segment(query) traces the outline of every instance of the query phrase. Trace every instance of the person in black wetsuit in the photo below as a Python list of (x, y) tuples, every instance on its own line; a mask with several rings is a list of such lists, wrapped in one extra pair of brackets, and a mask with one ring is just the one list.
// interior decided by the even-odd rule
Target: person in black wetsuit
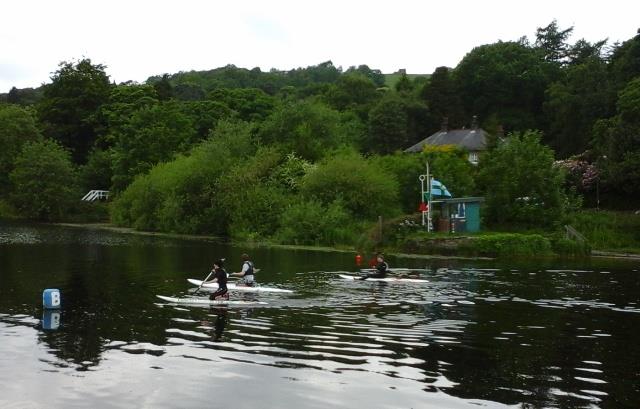
[(255, 282), (254, 273), (254, 268), (253, 264), (250, 260), (247, 253), (241, 255), (243, 261), (242, 270), (236, 273), (232, 273), (231, 275), (241, 277), (242, 279), (240, 283), (247, 286), (253, 286)]
[(210, 295), (210, 300), (223, 299), (229, 299), (228, 291), (227, 286), (227, 273), (224, 267), (224, 259), (220, 259), (214, 263), (213, 269), (214, 277), (210, 282), (218, 282), (218, 288), (215, 292)]
[(361, 280), (365, 280), (368, 278), (385, 278), (389, 267), (388, 263), (384, 260), (384, 256), (379, 253), (376, 259), (377, 263), (375, 267), (375, 272), (368, 273), (360, 278)]

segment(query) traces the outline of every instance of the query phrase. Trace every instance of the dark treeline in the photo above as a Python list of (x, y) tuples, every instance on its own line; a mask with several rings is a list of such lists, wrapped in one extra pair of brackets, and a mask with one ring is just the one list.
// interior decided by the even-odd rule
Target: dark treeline
[[(562, 195), (539, 201), (538, 206), (561, 206), (561, 202), (577, 204), (581, 195), (589, 205), (599, 198), (608, 206), (634, 206), (640, 202), (640, 34), (622, 43), (571, 41), (572, 28), (560, 29), (555, 21), (537, 30), (533, 41), (526, 38), (474, 47), (455, 68), (439, 67), (429, 75), (410, 78), (403, 74), (393, 86), (386, 86), (383, 73), (364, 65), (343, 70), (329, 62), (289, 71), (246, 69), (231, 65), (208, 71), (194, 71), (152, 76), (144, 83), (111, 83), (106, 68), (87, 59), (61, 63), (50, 82), (37, 89), (15, 89), (0, 95), (0, 209), (9, 207), (22, 216), (43, 219), (60, 219), (75, 211), (73, 201), (90, 189), (110, 189), (116, 197), (111, 209), (114, 222), (147, 229), (277, 238), (281, 241), (320, 242), (345, 242), (354, 223), (368, 223), (378, 215), (395, 216), (414, 211), (417, 203), (415, 176), (422, 171), (426, 157), (436, 163), (435, 174), (460, 194), (486, 194), (494, 207), (515, 197), (529, 197), (539, 190), (533, 177), (521, 173), (521, 181), (504, 181), (508, 186), (499, 198), (485, 187), (500, 179), (500, 159), (514, 166), (512, 155), (523, 155), (529, 173), (548, 165), (560, 171), (539, 170), (544, 183), (560, 185)], [(410, 155), (395, 154), (438, 130), (446, 117), (450, 128), (469, 127), (474, 116), (493, 137), (491, 149), (476, 168), (468, 164), (461, 153), (454, 150)], [(489, 221), (535, 223), (536, 212), (488, 210)], [(305, 238), (291, 228), (311, 219)], [(566, 213), (544, 210), (545, 218), (555, 222)], [(513, 135), (514, 144), (507, 149), (500, 135)]]

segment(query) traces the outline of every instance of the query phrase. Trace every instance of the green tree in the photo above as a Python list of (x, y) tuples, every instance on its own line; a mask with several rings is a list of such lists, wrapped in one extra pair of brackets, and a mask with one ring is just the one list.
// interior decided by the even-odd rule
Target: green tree
[[(157, 164), (147, 173), (139, 175), (133, 181), (114, 201), (111, 208), (111, 216), (114, 223), (143, 230), (157, 230), (184, 233), (204, 233), (222, 235), (229, 235), (230, 216), (225, 205), (224, 196), (227, 189), (222, 188), (220, 180), (235, 164), (242, 164), (245, 158), (255, 153), (255, 142), (251, 136), (251, 125), (244, 123), (233, 123), (222, 120), (213, 132), (211, 137), (192, 148), (187, 155), (179, 155), (173, 160)], [(241, 187), (235, 186), (237, 191)]]
[(395, 90), (398, 92), (411, 92), (415, 89), (412, 82), (409, 78), (406, 73), (403, 72), (398, 80), (395, 85)]
[(409, 142), (408, 131), (408, 123), (409, 119), (406, 102), (400, 96), (395, 93), (389, 93), (376, 104), (371, 110), (369, 114), (369, 133), (366, 143), (366, 150), (378, 153), (389, 153), (406, 148)]
[(556, 63), (560, 63), (565, 62), (569, 54), (570, 47), (567, 41), (573, 31), (573, 27), (562, 30), (558, 27), (557, 21), (554, 19), (550, 24), (542, 28), (537, 28), (536, 33), (536, 40), (534, 45), (539, 48), (544, 52), (545, 58), (548, 61)]
[(225, 174), (220, 178), (219, 193), (225, 213), (229, 215), (231, 237), (245, 239), (269, 238), (279, 227), (279, 218), (286, 202), (286, 196), (285, 189), (271, 182), (270, 176), (283, 160), (283, 154), (273, 147), (260, 147), (255, 154), (237, 163)]
[(94, 65), (90, 59), (82, 59), (76, 63), (68, 62), (60, 63), (59, 68), (51, 78), (52, 82), (44, 87), (44, 95), (38, 106), (38, 111), (45, 135), (59, 141), (62, 145), (70, 150), (75, 163), (84, 163), (88, 153), (96, 138), (96, 115), (101, 105), (108, 101), (111, 89), (109, 78), (105, 71), (106, 66), (98, 64)]
[(503, 124), (506, 130), (524, 130), (534, 128), (541, 128), (544, 97), (547, 86), (559, 76), (559, 67), (555, 64), (545, 61), (539, 50), (517, 42), (499, 42), (494, 44), (485, 45), (475, 48), (465, 56), (455, 69), (454, 76), (466, 112), (475, 114), (480, 118), (489, 118), (495, 114), (498, 122)]
[(603, 173), (600, 185), (603, 189), (616, 192), (623, 196), (628, 203), (638, 203), (640, 199), (640, 76), (630, 82), (619, 94), (617, 105), (617, 115), (609, 119), (598, 121), (594, 127), (594, 139), (593, 144), (596, 155), (602, 159), (598, 161)]
[(311, 200), (300, 200), (289, 204), (285, 210), (280, 215), (280, 227), (275, 236), (275, 240), (282, 243), (302, 245), (320, 245), (353, 244), (355, 233), (359, 227), (353, 223), (353, 218), (344, 208), (339, 200), (327, 205)]
[(169, 75), (165, 74), (157, 81), (151, 83), (161, 101), (166, 101), (174, 97), (174, 92), (173, 87), (169, 79)]
[(547, 90), (544, 108), (548, 124), (548, 130), (545, 135), (548, 142), (555, 149), (558, 156), (563, 158), (586, 151), (592, 139), (592, 129), (594, 124), (598, 119), (608, 117), (613, 114), (615, 97), (609, 78), (607, 64), (599, 58), (593, 57), (588, 59), (581, 64), (571, 65), (566, 68), (563, 80), (551, 84)]
[(420, 187), (419, 176), (426, 171), (424, 155), (416, 154), (407, 154), (399, 152), (389, 155), (385, 155), (375, 156), (371, 158), (373, 166), (381, 168), (392, 174), (398, 183), (399, 187), (399, 199), (404, 213), (413, 213), (417, 211), (420, 201)]
[(9, 189), (9, 173), (14, 169), (14, 163), (24, 144), (40, 140), (41, 136), (36, 124), (34, 116), (31, 110), (20, 107), (16, 105), (8, 105), (0, 104), (0, 195), (7, 193)]
[(305, 198), (318, 200), (325, 205), (329, 205), (337, 200), (341, 201), (345, 208), (357, 219), (371, 220), (379, 216), (393, 216), (399, 214), (400, 206), (398, 191), (398, 183), (392, 174), (368, 161), (356, 152), (352, 150), (344, 150), (330, 155), (319, 163), (317, 167), (309, 171), (302, 180), (301, 192)]
[(640, 76), (640, 30), (639, 28), (637, 34), (632, 38), (619, 45), (615, 46), (610, 58), (610, 69), (613, 83), (614, 82), (616, 91), (623, 89), (628, 83), (632, 79)]
[(162, 104), (142, 108), (136, 111), (124, 127), (122, 132), (118, 135), (113, 149), (114, 153), (113, 188), (117, 191), (123, 190), (133, 179), (136, 175), (147, 172), (153, 165), (163, 161), (171, 160), (178, 153), (186, 152), (197, 139), (196, 130), (191, 119), (183, 113), (181, 104), (170, 101)]
[(465, 117), (464, 108), (453, 78), (451, 69), (447, 67), (438, 67), (433, 73), (430, 78), (421, 91), (421, 95), (428, 105), (430, 113), (430, 131), (436, 131), (443, 118), (447, 118), (449, 126), (453, 128), (461, 128), (465, 123)]
[(481, 158), (478, 185), (484, 187), (486, 202), (485, 216), (488, 221), (502, 225), (511, 224), (535, 227), (552, 227), (564, 219), (567, 208), (567, 196), (562, 190), (564, 175), (560, 169), (554, 166), (554, 155), (551, 149), (541, 144), (541, 133), (534, 131), (530, 131), (520, 134), (512, 134), (494, 149)]
[(123, 133), (131, 118), (138, 110), (151, 107), (159, 104), (159, 99), (155, 90), (152, 86), (133, 83), (124, 83), (111, 88), (108, 102), (103, 104), (98, 111), (97, 118), (97, 122), (101, 125), (96, 128), (98, 135), (95, 145), (100, 149), (105, 150), (114, 146), (118, 135)]
[(113, 176), (113, 170), (114, 154), (112, 149), (108, 150), (94, 149), (89, 153), (86, 164), (79, 167), (79, 184), (84, 192), (91, 190), (110, 190)]
[(329, 105), (338, 110), (343, 111), (349, 109), (354, 110), (362, 119), (366, 119), (366, 116), (373, 102), (379, 97), (375, 85), (372, 80), (360, 74), (348, 74), (340, 77), (336, 82), (329, 87), (324, 96)]
[(54, 141), (48, 140), (27, 143), (15, 160), (15, 166), (10, 175), (10, 179), (14, 187), (10, 200), (20, 214), (28, 218), (47, 221), (63, 219), (70, 209), (74, 201), (79, 201), (78, 192), (75, 186), (75, 174), (69, 153)]
[(571, 46), (568, 52), (569, 64), (574, 65), (582, 64), (594, 59), (602, 59), (602, 50), (608, 40), (603, 40), (593, 43), (588, 42), (584, 39), (580, 39), (575, 44)]
[(176, 85), (173, 89), (173, 96), (178, 99), (184, 101), (200, 101), (205, 99), (206, 93), (202, 86), (196, 83), (188, 82), (181, 82)]
[(468, 151), (451, 145), (451, 149), (428, 151), (422, 153), (422, 161), (429, 163), (431, 175), (444, 184), (455, 197), (461, 197), (476, 194), (475, 177), (477, 170), (476, 166), (471, 164), (468, 159)]
[(370, 79), (374, 83), (376, 87), (383, 87), (386, 81), (385, 76), (380, 70), (376, 69), (372, 69), (365, 65), (360, 65), (357, 67), (353, 66), (349, 67), (345, 73), (347, 75), (354, 73), (362, 75)]
[(183, 114), (188, 117), (193, 124), (198, 139), (205, 139), (215, 127), (220, 120), (225, 119), (229, 119), (235, 116), (235, 113), (225, 104), (215, 101), (190, 101), (179, 104)]
[(325, 155), (327, 151), (345, 145), (353, 145), (359, 143), (362, 137), (362, 130), (361, 125), (355, 116), (338, 112), (317, 101), (297, 101), (280, 106), (259, 126), (258, 135), (260, 140), (266, 144), (280, 144), (285, 152), (293, 152), (305, 159), (314, 161)]
[(262, 121), (272, 112), (276, 104), (276, 99), (260, 89), (254, 88), (231, 89), (229, 88), (220, 88), (212, 91), (208, 94), (207, 99), (219, 103), (224, 104), (237, 113), (239, 119), (246, 121)]

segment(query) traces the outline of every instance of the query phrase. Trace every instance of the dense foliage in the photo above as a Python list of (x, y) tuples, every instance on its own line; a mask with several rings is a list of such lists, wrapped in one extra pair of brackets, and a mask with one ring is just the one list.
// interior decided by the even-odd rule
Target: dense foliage
[[(14, 89), (0, 96), (0, 203), (13, 203), (21, 216), (42, 219), (64, 219), (77, 208), (67, 202), (91, 189), (109, 189), (115, 198), (110, 207), (112, 222), (138, 229), (217, 234), (238, 238), (314, 244), (351, 242), (381, 216), (387, 218), (415, 212), (420, 201), (418, 176), (426, 171), (426, 161), (432, 174), (456, 196), (486, 195), (485, 222), (556, 227), (579, 201), (575, 195), (582, 195), (588, 205), (639, 207), (640, 199), (640, 34), (622, 43), (570, 41), (573, 28), (560, 28), (555, 21), (538, 29), (532, 42), (525, 38), (476, 46), (454, 67), (438, 67), (429, 77), (393, 73), (393, 84), (380, 71), (364, 65), (342, 69), (329, 61), (313, 66), (285, 71), (238, 68), (231, 65), (207, 71), (194, 71), (152, 76), (144, 83), (111, 83), (106, 67), (86, 59), (61, 63), (48, 84), (36, 89)], [(489, 151), (480, 156), (480, 166), (470, 164), (465, 150), (444, 148), (408, 155), (399, 152), (446, 126), (458, 129), (472, 125), (474, 115), (490, 137)], [(36, 199), (34, 191), (46, 192)]]
[(28, 217), (39, 220), (61, 220), (70, 210), (78, 199), (78, 193), (74, 188), (74, 180), (76, 176), (68, 153), (56, 141), (44, 140), (26, 143), (15, 161), (14, 168), (10, 175), (11, 183), (20, 189), (14, 189), (9, 197), (11, 202), (20, 213)]
[(529, 131), (522, 134), (513, 134), (492, 151), (488, 153), (481, 164), (478, 180), (484, 191), (487, 207), (485, 215), (488, 220), (500, 224), (514, 223), (533, 227), (552, 226), (562, 221), (568, 206), (568, 200), (562, 189), (564, 174), (554, 163), (553, 150), (540, 144), (541, 134)]

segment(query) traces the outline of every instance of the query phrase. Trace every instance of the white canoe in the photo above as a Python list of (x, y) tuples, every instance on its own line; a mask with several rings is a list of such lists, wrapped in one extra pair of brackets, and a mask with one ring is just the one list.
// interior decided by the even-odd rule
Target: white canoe
[(221, 305), (223, 306), (228, 305), (266, 305), (266, 302), (253, 301), (239, 300), (209, 300), (208, 298), (194, 297), (190, 297), (180, 298), (164, 296), (160, 295), (156, 295), (158, 298), (168, 302), (176, 304), (193, 305), (212, 305), (210, 306)]
[[(428, 280), (420, 279), (401, 278), (397, 277), (387, 277), (383, 278), (368, 278), (364, 281), (388, 282), (395, 283), (428, 283)], [(339, 273), (339, 277), (348, 280), (360, 280), (362, 276), (344, 275)]]
[[(283, 293), (294, 293), (290, 290), (272, 287), (252, 286), (248, 286), (238, 285), (234, 283), (227, 283), (227, 288), (234, 291), (253, 292), (260, 292)], [(188, 282), (196, 286), (200, 286), (203, 282), (202, 280), (192, 279), (187, 279)], [(218, 283), (207, 283), (202, 286), (204, 288), (214, 289), (218, 288)]]

